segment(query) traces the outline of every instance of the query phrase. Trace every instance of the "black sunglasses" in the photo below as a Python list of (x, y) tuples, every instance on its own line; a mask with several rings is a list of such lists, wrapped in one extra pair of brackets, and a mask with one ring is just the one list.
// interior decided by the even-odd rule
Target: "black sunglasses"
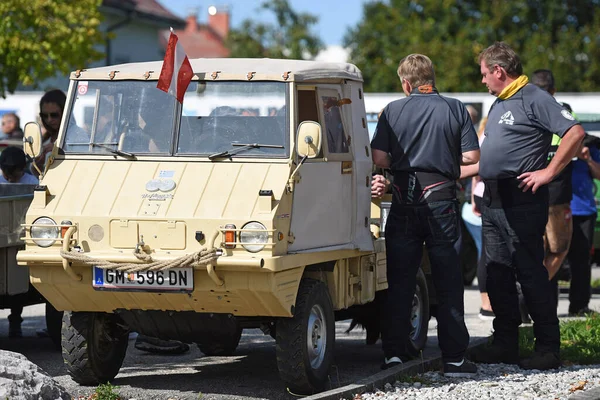
[(55, 119), (59, 118), (60, 114), (57, 112), (51, 112), (49, 113), (41, 113), (39, 114), (41, 118), (46, 119), (50, 118), (50, 117)]

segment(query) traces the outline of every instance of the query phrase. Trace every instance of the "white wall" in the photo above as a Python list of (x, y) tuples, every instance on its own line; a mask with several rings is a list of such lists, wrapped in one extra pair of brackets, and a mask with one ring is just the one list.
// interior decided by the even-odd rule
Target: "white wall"
[(27, 92), (17, 92), (13, 95), (9, 95), (4, 99), (0, 97), (0, 115), (9, 112), (16, 112), (21, 121), (21, 128), (23, 128), (26, 122), (35, 121), (39, 113), (39, 101), (45, 92), (38, 91), (29, 91)]
[[(595, 114), (600, 118), (600, 92), (588, 93), (559, 93), (555, 94), (556, 101), (569, 103), (575, 113), (579, 116), (586, 116), (586, 114)], [(405, 97), (402, 93), (365, 93), (365, 105), (367, 113), (377, 113), (389, 103), (394, 100)], [(490, 107), (497, 98), (486, 93), (441, 93), (447, 96), (457, 98), (465, 103), (481, 103), (482, 107), (482, 116), (487, 115)]]
[[(109, 65), (133, 62), (155, 61), (160, 60), (164, 57), (164, 51), (161, 47), (159, 41), (159, 31), (166, 28), (154, 25), (148, 22), (142, 22), (133, 20), (128, 24), (123, 26), (113, 31), (115, 37), (111, 42), (111, 57)], [(122, 21), (125, 17), (118, 17), (110, 15), (106, 15), (105, 20), (100, 28), (104, 31), (109, 26)], [(106, 65), (105, 59), (94, 65)]]

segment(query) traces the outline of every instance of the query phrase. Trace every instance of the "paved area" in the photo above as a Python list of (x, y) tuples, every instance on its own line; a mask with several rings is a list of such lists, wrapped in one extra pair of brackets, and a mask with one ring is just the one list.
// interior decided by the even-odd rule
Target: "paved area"
[[(294, 397), (287, 393), (278, 375), (275, 359), (275, 341), (258, 330), (246, 330), (235, 357), (205, 357), (194, 345), (187, 354), (179, 356), (161, 356), (149, 354), (135, 349), (131, 340), (123, 366), (114, 383), (119, 387), (119, 393), (126, 399), (197, 399), (200, 393), (203, 399), (281, 399), (290, 400)], [(346, 335), (347, 321), (341, 321), (336, 324), (336, 348), (335, 363), (331, 376), (330, 391), (321, 394), (319, 398), (338, 399), (340, 393), (349, 387), (366, 384), (377, 385), (390, 379), (389, 371), (380, 371), (382, 353), (379, 345), (369, 346), (364, 345), (365, 333), (358, 329)], [(23, 339), (8, 340), (8, 310), (0, 310), (0, 348), (21, 353), (40, 366), (66, 388), (74, 396), (90, 394), (95, 388), (77, 385), (66, 373), (60, 353), (54, 349), (49, 339), (36, 337), (36, 330), (44, 327), (44, 306), (38, 305), (24, 308)], [(466, 321), (473, 343), (481, 343), (491, 333), (492, 322), (479, 320), (480, 295), (475, 285), (465, 289)], [(423, 354), (423, 361), (410, 362), (413, 368), (402, 373), (413, 374), (428, 368), (436, 368), (435, 360), (439, 355), (436, 334), (436, 319), (431, 319), (429, 326), (428, 344)], [(567, 294), (562, 294), (559, 303), (559, 315), (566, 316), (568, 307)], [(589, 307), (600, 310), (600, 295), (595, 295)], [(600, 268), (593, 268), (594, 279), (600, 276)]]

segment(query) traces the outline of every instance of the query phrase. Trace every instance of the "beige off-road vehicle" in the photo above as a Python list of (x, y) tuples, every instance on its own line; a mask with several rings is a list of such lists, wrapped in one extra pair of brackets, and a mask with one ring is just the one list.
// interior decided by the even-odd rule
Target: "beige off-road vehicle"
[[(82, 384), (95, 384), (115, 378), (122, 364), (130, 330), (160, 338), (197, 343), (204, 355), (232, 355), (244, 328), (259, 328), (277, 340), (277, 362), (282, 379), (292, 392), (309, 393), (325, 389), (334, 354), (335, 321), (365, 315), (364, 309), (387, 287), (384, 240), (380, 231), (380, 201), (372, 203), (370, 193), (372, 166), (360, 71), (354, 65), (305, 61), (258, 59), (191, 59), (194, 76), (182, 102), (156, 88), (162, 62), (128, 64), (72, 72), (67, 103), (57, 144), (47, 162), (26, 219), (26, 249), (18, 253), (19, 264), (28, 265), (32, 284), (59, 310), (64, 310), (62, 341), (64, 360), (73, 379)], [(425, 345), (429, 315), (427, 287), (422, 271), (415, 297), (411, 343), (417, 350)], [(25, 126), (25, 150), (33, 157), (41, 152), (39, 127), (32, 123)], [(377, 316), (372, 333), (377, 337)]]

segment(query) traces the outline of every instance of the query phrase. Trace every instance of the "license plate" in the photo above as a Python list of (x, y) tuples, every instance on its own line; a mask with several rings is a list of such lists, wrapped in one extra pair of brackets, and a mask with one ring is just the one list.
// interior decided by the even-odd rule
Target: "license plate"
[(101, 290), (124, 290), (131, 291), (135, 290), (144, 291), (153, 291), (168, 292), (172, 291), (179, 292), (183, 291), (188, 292), (193, 290), (193, 268), (177, 268), (160, 271), (149, 271), (127, 272), (105, 269), (94, 267), (93, 282), (93, 288)]

